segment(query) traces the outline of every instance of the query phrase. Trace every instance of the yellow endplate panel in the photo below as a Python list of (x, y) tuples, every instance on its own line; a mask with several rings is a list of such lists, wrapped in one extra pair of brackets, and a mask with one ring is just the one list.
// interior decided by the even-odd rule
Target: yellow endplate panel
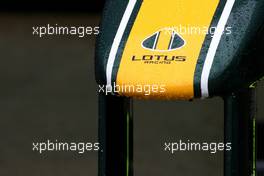
[[(194, 74), (196, 65), (202, 45), (211, 22), (219, 2), (219, 0), (144, 0), (142, 4), (126, 44), (121, 60), (116, 80), (116, 84), (123, 87), (130, 86), (130, 88), (121, 90), (120, 95), (131, 96), (142, 98), (171, 99), (192, 99), (194, 95)], [(173, 38), (174, 33), (178, 34)]]

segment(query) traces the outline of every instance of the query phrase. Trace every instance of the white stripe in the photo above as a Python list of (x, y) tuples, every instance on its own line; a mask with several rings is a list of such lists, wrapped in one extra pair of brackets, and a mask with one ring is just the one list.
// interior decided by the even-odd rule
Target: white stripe
[(111, 84), (113, 67), (117, 52), (118, 48), (124, 33), (127, 26), (129, 20), (134, 8), (137, 1), (138, 0), (129, 0), (129, 2), (126, 8), (125, 12), (123, 16), (120, 24), (113, 42), (109, 56), (106, 69), (107, 87), (110, 88), (111, 88)]
[(175, 34), (173, 30), (170, 43), (169, 48), (170, 51), (172, 47), (172, 45), (174, 41)]
[(221, 37), (224, 31), (225, 27), (226, 24), (232, 10), (235, 0), (227, 0), (223, 11), (219, 21), (213, 38), (208, 51), (205, 61), (201, 77), (201, 93), (203, 98), (207, 97), (209, 96), (208, 85), (208, 81), (210, 72), (217, 49), (221, 39)]
[(159, 39), (160, 32), (156, 32), (156, 35), (153, 47), (152, 48), (153, 50), (156, 49), (157, 43), (158, 37)]

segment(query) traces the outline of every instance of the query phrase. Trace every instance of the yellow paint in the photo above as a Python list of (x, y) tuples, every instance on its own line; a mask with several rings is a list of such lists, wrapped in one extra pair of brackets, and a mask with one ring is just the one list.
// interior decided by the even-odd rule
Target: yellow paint
[[(138, 14), (135, 22), (133, 26), (123, 53), (116, 80), (118, 85), (165, 85), (166, 93), (155, 93), (145, 96), (144, 93), (136, 92), (120, 92), (121, 95), (143, 98), (170, 99), (192, 99), (194, 95), (194, 74), (196, 65), (202, 45), (206, 35), (205, 32), (190, 34), (182, 32), (181, 37), (185, 40), (186, 44), (182, 48), (171, 51), (153, 51), (143, 48), (141, 45), (144, 40), (158, 31), (165, 28), (180, 28), (180, 26), (187, 28), (188, 27), (197, 27), (201, 29), (209, 28), (211, 22), (214, 14), (220, 0), (144, 0)], [(171, 64), (145, 64), (144, 61), (132, 61), (132, 57), (134, 54), (136, 58), (140, 58), (144, 55), (166, 55), (170, 57), (175, 56), (186, 56), (186, 62), (171, 62)], [(161, 37), (156, 49), (167, 47), (170, 35)]]
[(171, 31), (167, 31), (167, 32), (163, 30), (161, 32), (160, 30), (159, 40), (157, 44), (157, 47), (155, 47), (159, 50), (164, 50), (168, 49), (169, 44), (170, 42), (171, 36), (170, 32), (171, 34)]

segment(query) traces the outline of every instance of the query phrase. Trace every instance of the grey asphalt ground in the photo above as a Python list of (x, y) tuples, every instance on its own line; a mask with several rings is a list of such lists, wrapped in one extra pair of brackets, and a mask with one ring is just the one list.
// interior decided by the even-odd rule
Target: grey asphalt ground
[[(0, 14), (1, 25), (0, 30), (0, 78), (1, 82), (0, 91), (0, 176), (97, 176), (97, 152), (88, 152), (84, 154), (78, 154), (74, 152), (51, 152), (40, 154), (32, 150), (32, 142), (40, 142), (48, 139), (72, 142), (97, 142), (97, 86), (94, 80), (94, 50), (95, 36), (88, 36), (81, 38), (74, 36), (48, 36), (41, 38), (32, 35), (32, 27), (47, 24), (55, 24), (71, 26), (97, 26), (100, 18), (97, 14), (81, 14), (77, 15), (63, 14)], [(134, 122), (135, 154), (134, 163), (136, 176), (144, 176), (148, 175), (155, 176), (173, 176), (177, 175), (184, 176), (223, 176), (223, 153), (210, 154), (209, 152), (180, 152), (173, 155), (163, 152), (164, 142), (183, 140), (189, 140), (197, 142), (223, 142), (223, 102), (219, 97), (207, 100), (190, 102), (142, 101), (134, 100), (135, 112)], [(264, 116), (263, 101), (264, 94), (263, 83), (258, 87), (258, 116), (259, 120)]]

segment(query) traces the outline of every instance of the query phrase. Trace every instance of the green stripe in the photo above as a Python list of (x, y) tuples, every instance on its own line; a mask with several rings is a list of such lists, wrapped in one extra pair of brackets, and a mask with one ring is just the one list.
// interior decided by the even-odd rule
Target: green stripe
[(127, 155), (126, 158), (127, 156), (126, 165), (126, 175), (129, 176), (129, 166), (130, 164), (129, 161), (130, 163), (129, 159), (130, 161), (129, 154), (129, 126), (130, 128), (129, 124), (130, 126), (129, 121), (129, 116), (130, 116), (128, 112), (127, 115), (127, 120), (126, 118), (127, 122), (127, 153), (126, 151)]
[(253, 123), (253, 172), (252, 176), (256, 176), (256, 119), (254, 116)]

